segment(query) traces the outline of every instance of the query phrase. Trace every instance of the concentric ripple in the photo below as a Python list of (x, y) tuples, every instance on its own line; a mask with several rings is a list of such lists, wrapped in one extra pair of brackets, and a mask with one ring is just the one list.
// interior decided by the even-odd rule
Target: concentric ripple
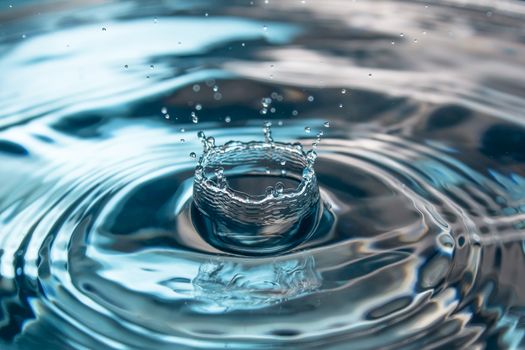
[[(525, 272), (525, 156), (523, 49), (523, 3), (504, 0), (494, 7), (489, 4), (447, 1), (430, 4), (414, 1), (352, 2), (331, 0), (318, 3), (287, 1), (256, 3), (233, 1), (225, 5), (207, 1), (147, 3), (130, 1), (75, 5), (16, 5), (1, 17), (0, 56), (0, 219), (0, 347), (8, 349), (312, 349), (518, 349), (523, 347), (525, 294), (520, 278)], [(299, 229), (279, 250), (246, 253), (212, 240), (194, 214), (194, 172), (202, 147), (197, 133), (202, 130), (219, 144), (244, 145), (260, 141), (262, 120), (272, 120), (274, 137), (284, 144), (316, 145), (315, 172), (321, 210), (312, 231)]]

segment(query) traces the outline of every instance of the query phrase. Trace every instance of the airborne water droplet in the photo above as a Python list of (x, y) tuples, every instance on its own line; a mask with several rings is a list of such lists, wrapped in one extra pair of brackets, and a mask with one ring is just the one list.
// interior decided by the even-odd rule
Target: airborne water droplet
[(195, 125), (196, 124), (199, 122), (199, 118), (198, 117), (195, 113), (196, 112), (191, 112), (192, 121)]

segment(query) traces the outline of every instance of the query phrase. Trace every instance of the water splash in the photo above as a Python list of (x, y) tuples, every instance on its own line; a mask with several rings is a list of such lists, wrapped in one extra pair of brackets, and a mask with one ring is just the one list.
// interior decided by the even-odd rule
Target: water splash
[(209, 223), (200, 225), (203, 229), (212, 231), (203, 233), (216, 245), (242, 254), (262, 254), (275, 253), (292, 247), (307, 239), (317, 225), (321, 211), (320, 196), (314, 166), (317, 155), (313, 149), (305, 152), (300, 143), (292, 144), (273, 141), (271, 122), (265, 122), (263, 130), (264, 134), (264, 141), (239, 142), (232, 141), (216, 146), (214, 137), (208, 137), (201, 131), (197, 134), (204, 148), (195, 170), (194, 185), (194, 202), (197, 209)]

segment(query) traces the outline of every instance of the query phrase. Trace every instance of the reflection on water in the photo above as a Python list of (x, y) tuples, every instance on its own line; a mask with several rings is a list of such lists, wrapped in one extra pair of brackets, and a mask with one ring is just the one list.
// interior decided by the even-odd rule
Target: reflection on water
[[(2, 349), (252, 349), (288, 348), (367, 349), (518, 349), (525, 346), (523, 320), (525, 289), (519, 279), (525, 272), (525, 69), (525, 4), (521, 1), (348, 1), (344, 0), (122, 1), (18, 1), (0, 3), (0, 344)], [(193, 172), (202, 148), (196, 132), (203, 130), (220, 144), (230, 141), (261, 141), (261, 122), (272, 121), (275, 140), (311, 145), (323, 130), (315, 168), (324, 209), (317, 230), (297, 244), (273, 254), (255, 255), (224, 249), (197, 228), (192, 209)]]

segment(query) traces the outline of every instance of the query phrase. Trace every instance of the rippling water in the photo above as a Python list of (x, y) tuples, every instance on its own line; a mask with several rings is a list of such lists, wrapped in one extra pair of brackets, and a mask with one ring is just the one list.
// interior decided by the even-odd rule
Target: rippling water
[[(341, 0), (123, 1), (19, 1), (0, 3), (0, 344), (2, 349), (273, 349), (277, 348), (340, 349), (517, 349), (525, 347), (525, 286), (522, 280), (525, 269), (525, 2), (508, 0), (390, 1)], [(191, 207), (194, 169), (202, 149), (196, 131), (203, 130), (220, 142), (262, 140), (262, 121), (272, 120), (275, 139), (303, 143), (307, 149), (324, 130), (315, 167), (324, 210), (317, 231), (289, 249), (261, 257), (222, 249), (196, 229)]]

